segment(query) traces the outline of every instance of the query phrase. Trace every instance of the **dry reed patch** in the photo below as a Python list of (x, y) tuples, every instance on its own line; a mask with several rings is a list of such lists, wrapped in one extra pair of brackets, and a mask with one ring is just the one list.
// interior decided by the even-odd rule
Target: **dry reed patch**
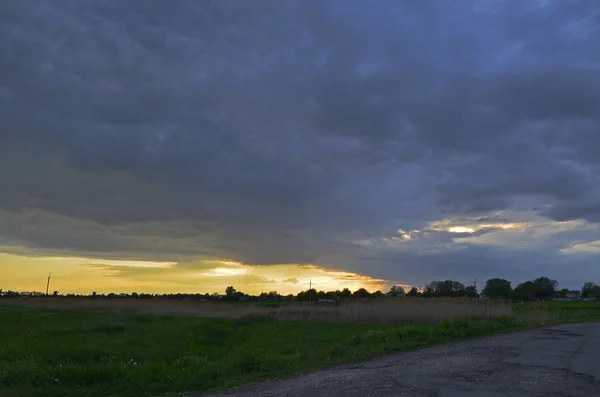
[(126, 299), (110, 299), (32, 298), (11, 300), (10, 303), (21, 306), (38, 307), (65, 310), (96, 311), (129, 314), (150, 314), (214, 318), (226, 318), (237, 319), (249, 316), (269, 316), (281, 321), (300, 321), (304, 320), (315, 321), (384, 324), (433, 324), (446, 320), (452, 320), (458, 318), (494, 318), (512, 315), (512, 306), (508, 302), (458, 298), (405, 298), (396, 298), (351, 300), (335, 305), (300, 303), (284, 303), (278, 306), (271, 307), (258, 304), (231, 302), (189, 301)]
[(375, 299), (370, 299), (353, 301), (333, 306), (307, 305), (295, 305), (281, 306), (275, 313), (276, 318), (280, 320), (303, 320), (393, 324), (434, 324), (446, 320), (451, 320), (459, 318), (496, 318), (512, 315), (512, 305), (507, 302), (456, 298), (458, 299), (430, 298), (424, 299), (396, 298)]

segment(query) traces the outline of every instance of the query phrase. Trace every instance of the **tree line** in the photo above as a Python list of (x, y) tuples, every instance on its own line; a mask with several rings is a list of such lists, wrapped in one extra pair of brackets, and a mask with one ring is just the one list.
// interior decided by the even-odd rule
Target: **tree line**
[(499, 299), (509, 299), (521, 301), (542, 300), (548, 300), (558, 298), (570, 298), (568, 297), (587, 299), (600, 299), (600, 285), (594, 282), (585, 282), (581, 290), (571, 291), (565, 288), (561, 289), (558, 288), (558, 282), (547, 277), (540, 277), (533, 280), (524, 282), (519, 284), (513, 289), (510, 280), (499, 278), (488, 279), (482, 293), (485, 297)]
[[(275, 291), (265, 292), (258, 295), (251, 295), (237, 290), (232, 286), (227, 287), (224, 294), (215, 293), (211, 294), (189, 294), (177, 293), (173, 294), (121, 293), (98, 294), (94, 292), (88, 295), (74, 294), (61, 295), (58, 291), (54, 291), (49, 297), (87, 298), (92, 299), (160, 299), (187, 300), (261, 301), (310, 301), (329, 300), (336, 301), (352, 298), (376, 298), (409, 296), (410, 297), (451, 297), (503, 299), (520, 301), (547, 300), (558, 298), (579, 298), (600, 299), (600, 284), (593, 282), (585, 282), (580, 291), (571, 291), (558, 288), (558, 282), (547, 277), (541, 277), (521, 283), (513, 288), (509, 280), (501, 278), (492, 278), (486, 281), (480, 295), (474, 285), (467, 286), (455, 280), (432, 281), (420, 290), (415, 287), (406, 290), (401, 286), (392, 286), (389, 291), (385, 293), (381, 291), (370, 292), (364, 288), (352, 291), (347, 288), (333, 291), (319, 291), (313, 288), (294, 294), (282, 295)], [(0, 288), (0, 298), (37, 297), (46, 295), (40, 292), (22, 292), (8, 291), (4, 292)]]

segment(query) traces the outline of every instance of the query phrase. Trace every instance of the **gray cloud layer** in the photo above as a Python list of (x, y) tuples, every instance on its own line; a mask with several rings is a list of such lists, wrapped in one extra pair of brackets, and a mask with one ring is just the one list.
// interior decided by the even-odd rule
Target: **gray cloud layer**
[(594, 226), (575, 236), (562, 234), (527, 251), (464, 243), (448, 232), (437, 233), (424, 245), (388, 248), (355, 243), (394, 235), (396, 229), (421, 230), (430, 222), (445, 218), (482, 217), (506, 210), (529, 214), (540, 222), (583, 220), (600, 223), (600, 50), (600, 4), (596, 1), (357, 1), (104, 1), (25, 1), (0, 5), (0, 239), (5, 247), (132, 257), (224, 257), (251, 263), (316, 262), (417, 284), (432, 278), (498, 274), (518, 279), (524, 270), (573, 278), (572, 283), (600, 274), (586, 265), (591, 259), (559, 254), (559, 249), (600, 238)]

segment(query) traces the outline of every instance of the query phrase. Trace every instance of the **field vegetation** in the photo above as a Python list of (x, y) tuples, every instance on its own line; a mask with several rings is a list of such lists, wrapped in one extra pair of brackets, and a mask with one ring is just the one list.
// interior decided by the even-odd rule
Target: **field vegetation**
[(453, 280), (433, 281), (420, 290), (393, 286), (388, 293), (360, 290), (318, 291), (313, 289), (284, 297), (275, 291), (251, 296), (228, 286), (224, 294), (119, 294), (61, 295), (57, 290), (49, 294), (0, 291), (0, 397), (47, 396), (96, 396), (135, 397), (171, 396), (231, 387), (242, 383), (284, 376), (337, 364), (371, 358), (396, 352), (546, 324), (600, 319), (600, 301), (556, 301), (561, 299), (600, 298), (600, 286), (587, 282), (580, 291), (559, 290), (557, 281), (541, 277), (512, 287), (509, 280), (495, 278), (487, 281), (482, 291), (487, 299), (480, 299), (477, 288)]
[(350, 299), (343, 303), (329, 304), (311, 304), (307, 302), (263, 302), (257, 303), (198, 301), (184, 301), (123, 299), (115, 300), (105, 299), (31, 298), (12, 300), (5, 300), (5, 303), (22, 307), (80, 310), (130, 314), (153, 314), (237, 319), (245, 317), (267, 317), (282, 321), (303, 321), (348, 322), (371, 324), (431, 324), (458, 318), (482, 318), (510, 316), (513, 308), (509, 302), (497, 300), (486, 300), (451, 298), (404, 298)]
[(225, 388), (248, 382), (289, 375), (341, 363), (371, 358), (391, 353), (550, 323), (600, 319), (600, 304), (596, 302), (536, 302), (511, 304), (507, 302), (464, 298), (404, 298), (356, 299), (333, 305), (297, 303), (269, 304), (234, 302), (192, 302), (149, 300), (111, 300), (23, 298), (2, 301), (12, 303), (0, 305), (0, 396), (117, 396), (167, 396)]

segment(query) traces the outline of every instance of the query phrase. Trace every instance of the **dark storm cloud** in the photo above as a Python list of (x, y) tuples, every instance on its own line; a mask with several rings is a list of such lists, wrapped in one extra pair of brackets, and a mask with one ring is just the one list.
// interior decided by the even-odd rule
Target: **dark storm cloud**
[[(419, 255), (412, 253), (401, 253), (387, 256), (381, 253), (372, 256), (368, 255), (360, 257), (360, 260), (371, 264), (370, 270), (373, 275), (389, 275), (394, 265), (402, 269), (402, 281), (421, 287), (432, 280), (457, 279), (457, 274), (462, 282), (472, 285), (473, 281), (477, 279), (478, 287), (482, 287), (487, 279), (496, 277), (507, 278), (512, 281), (513, 285), (536, 278), (541, 274), (545, 274), (558, 280), (563, 288), (580, 288), (582, 279), (588, 277), (592, 279), (598, 273), (588, 258), (576, 258), (561, 256), (551, 253), (539, 251), (522, 251), (518, 253), (494, 250), (486, 247), (473, 247), (469, 249), (456, 251), (451, 254), (445, 253), (434, 253), (427, 255)], [(352, 262), (350, 266), (355, 267)]]
[(575, 219), (586, 219), (591, 222), (600, 222), (600, 202), (597, 197), (596, 199), (581, 200), (557, 204), (548, 210), (541, 213), (557, 221), (565, 221)]
[[(600, 5), (595, 1), (431, 1), (425, 2), (367, 1), (169, 1), (27, 1), (0, 5), (0, 182), (3, 188), (0, 198), (0, 236), (8, 245), (97, 255), (219, 257), (255, 263), (326, 261), (343, 255), (336, 267), (359, 259), (362, 272), (387, 263), (379, 276), (393, 278), (412, 268), (417, 256), (400, 255), (395, 261), (382, 252), (363, 258), (356, 241), (388, 235), (398, 229), (416, 230), (445, 217), (499, 218), (495, 211), (516, 209), (543, 214), (549, 220), (599, 222), (600, 124)], [(460, 275), (478, 267), (475, 253), (447, 263)], [(431, 258), (423, 273), (434, 276), (438, 258)], [(452, 257), (455, 241), (446, 235), (443, 246)], [(474, 252), (493, 259), (497, 248)], [(489, 260), (487, 267), (503, 267), (501, 261)]]
[[(510, 202), (505, 198), (521, 195), (538, 195), (550, 197), (559, 200), (570, 201), (584, 197), (592, 191), (595, 182), (578, 171), (569, 167), (564, 167), (553, 165), (548, 168), (541, 167), (545, 162), (540, 160), (538, 164), (532, 165), (530, 169), (525, 168), (527, 164), (522, 164), (524, 169), (516, 173), (503, 172), (499, 173), (491, 169), (487, 171), (487, 176), (497, 175), (497, 177), (485, 182), (485, 176), (481, 175), (481, 180), (478, 184), (468, 181), (455, 182), (442, 184), (438, 188), (442, 198), (440, 204), (455, 210), (467, 213), (476, 212), (489, 212), (494, 210), (509, 208)], [(476, 172), (471, 172), (472, 175), (482, 174), (481, 169)], [(500, 162), (494, 162), (494, 167), (501, 167)], [(514, 162), (524, 161), (515, 157)], [(525, 161), (532, 161), (531, 155)]]

